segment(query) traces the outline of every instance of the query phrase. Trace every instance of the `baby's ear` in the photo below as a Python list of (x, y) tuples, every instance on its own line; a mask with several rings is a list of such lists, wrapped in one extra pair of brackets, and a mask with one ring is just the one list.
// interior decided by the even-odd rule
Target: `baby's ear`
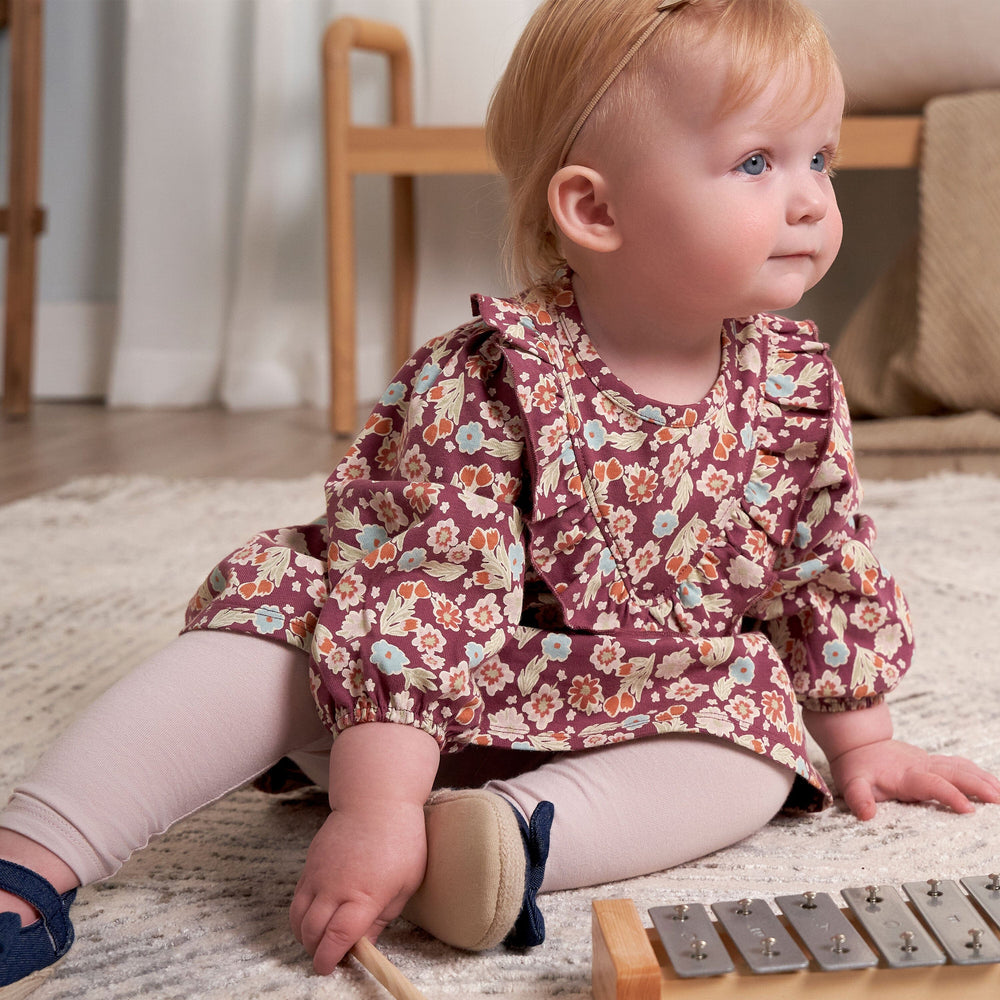
[(616, 225), (608, 194), (608, 185), (603, 175), (594, 169), (578, 165), (568, 165), (559, 169), (550, 181), (548, 189), (548, 204), (554, 220), (563, 237), (582, 248), (599, 253), (611, 252), (621, 247), (621, 233)]

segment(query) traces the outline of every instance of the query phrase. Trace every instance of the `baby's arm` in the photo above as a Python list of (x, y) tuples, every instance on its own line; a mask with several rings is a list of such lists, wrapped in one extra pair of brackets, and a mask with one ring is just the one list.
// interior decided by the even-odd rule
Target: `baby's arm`
[(828, 758), (835, 783), (850, 810), (860, 819), (869, 820), (875, 815), (877, 802), (891, 800), (911, 802), (936, 801), (960, 813), (974, 812), (970, 796), (983, 802), (1000, 803), (1000, 780), (962, 757), (931, 755), (912, 745), (895, 740), (888, 705), (882, 702), (872, 707), (851, 711), (828, 713), (809, 711), (804, 712), (806, 726)]
[(398, 914), (424, 877), (426, 846), (423, 806), (432, 788), (440, 752), (435, 738), (410, 726), (372, 722), (347, 729), (335, 738), (330, 758), (330, 801), (332, 812), (313, 839), (292, 903), (290, 915), (293, 932), (313, 957), (316, 972), (329, 975), (351, 947), (364, 936), (374, 937)]

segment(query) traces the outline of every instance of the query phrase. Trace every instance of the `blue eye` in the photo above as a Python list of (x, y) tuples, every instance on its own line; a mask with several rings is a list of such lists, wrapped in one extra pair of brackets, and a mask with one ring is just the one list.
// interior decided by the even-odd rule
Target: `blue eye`
[(767, 167), (767, 161), (763, 154), (758, 153), (753, 155), (743, 162), (737, 169), (751, 176), (757, 176), (763, 174)]
[(810, 166), (812, 170), (820, 172), (825, 172), (827, 165), (827, 159), (826, 154), (819, 152), (813, 155)]

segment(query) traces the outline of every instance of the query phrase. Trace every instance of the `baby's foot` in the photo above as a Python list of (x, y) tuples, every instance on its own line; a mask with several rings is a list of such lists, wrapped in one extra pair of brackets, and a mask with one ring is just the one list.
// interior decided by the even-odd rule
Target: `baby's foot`
[[(79, 881), (72, 869), (53, 852), (27, 837), (6, 828), (0, 828), (0, 860), (8, 861), (28, 869), (45, 879), (61, 894), (79, 887)], [(0, 912), (11, 912), (17, 914), (25, 926), (38, 919), (40, 914), (30, 903), (10, 892), (0, 885)]]
[(36, 909), (24, 900), (13, 894), (0, 889), (0, 913), (12, 913), (19, 917), (22, 926), (27, 926), (40, 918), (40, 914)]
[(529, 823), (501, 796), (482, 789), (442, 790), (433, 794), (425, 807), (428, 859), (424, 880), (401, 914), (447, 944), (469, 950), (486, 950), (503, 942), (512, 947), (528, 947), (544, 940), (544, 923), (534, 901), (543, 877), (553, 810), (551, 803), (540, 803)]
[(27, 837), (5, 828), (0, 828), (0, 999), (11, 1000), (26, 996), (48, 972), (48, 968), (68, 950), (73, 940), (73, 927), (67, 915), (79, 883), (75, 873), (57, 855)]
[(46, 879), (27, 868), (7, 860), (0, 860), (0, 885), (5, 897), (12, 896), (27, 904), (38, 919), (24, 919), (14, 910), (0, 911), (0, 992), (4, 1000), (18, 1000), (31, 992), (48, 973), (49, 968), (68, 951), (74, 939), (74, 933), (68, 912), (76, 894), (75, 888), (61, 895)]

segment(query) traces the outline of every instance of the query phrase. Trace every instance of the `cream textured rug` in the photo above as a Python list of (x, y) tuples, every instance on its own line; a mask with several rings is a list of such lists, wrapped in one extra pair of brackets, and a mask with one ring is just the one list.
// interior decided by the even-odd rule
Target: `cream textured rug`
[[(0, 509), (0, 636), (0, 801), (73, 713), (141, 658), (174, 636), (186, 599), (215, 559), (256, 529), (310, 519), (319, 511), (322, 478), (254, 482), (93, 478)], [(287, 927), (287, 908), (307, 844), (324, 816), (322, 801), (304, 794), (276, 799), (245, 789), (181, 823), (133, 860), (112, 881), (83, 890), (73, 912), (79, 941), (35, 997), (40, 1000), (61, 998), (227, 1000), (241, 998), (374, 1000), (387, 994), (357, 965), (344, 966), (328, 979), (317, 978)], [(875, 821), (861, 825), (838, 808), (804, 820), (780, 820), (740, 845), (679, 869), (615, 885), (543, 897), (549, 939), (528, 955), (501, 951), (473, 956), (454, 952), (400, 922), (383, 934), (381, 948), (430, 999), (490, 996), (583, 998), (590, 996), (590, 900), (627, 895), (641, 906), (776, 894), (991, 872), (1000, 868), (1000, 807), (982, 807), (971, 817), (958, 817), (937, 808), (883, 804)], [(918, 661), (893, 700), (898, 734), (935, 751), (963, 753), (1000, 772), (1000, 652), (997, 645), (1000, 483), (998, 479), (950, 476), (913, 482), (869, 484), (866, 505), (880, 525), (879, 551), (908, 591), (920, 640)]]

